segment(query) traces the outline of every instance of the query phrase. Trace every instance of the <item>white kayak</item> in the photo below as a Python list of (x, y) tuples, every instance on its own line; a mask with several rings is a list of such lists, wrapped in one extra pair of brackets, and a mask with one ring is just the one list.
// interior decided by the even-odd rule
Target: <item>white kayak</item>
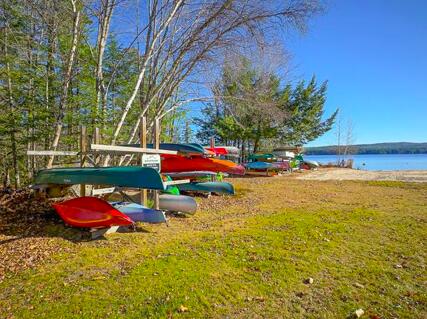
[(309, 160), (305, 160), (302, 162), (310, 166), (311, 167), (315, 168), (319, 167), (319, 163), (316, 161)]
[(197, 203), (192, 197), (183, 195), (177, 195), (163, 194), (159, 196), (159, 207), (161, 210), (165, 210), (173, 212), (179, 212), (187, 214), (194, 214), (197, 209)]

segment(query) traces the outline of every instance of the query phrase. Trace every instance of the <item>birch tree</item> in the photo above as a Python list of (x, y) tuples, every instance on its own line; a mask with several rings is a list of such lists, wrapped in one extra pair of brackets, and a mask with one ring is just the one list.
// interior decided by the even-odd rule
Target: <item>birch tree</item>
[[(52, 145), (51, 150), (57, 150), (58, 145), (62, 131), (64, 114), (67, 106), (68, 98), (69, 87), (71, 80), (74, 62), (76, 54), (79, 38), (79, 31), (81, 14), (81, 10), (82, 9), (78, 8), (77, 0), (70, 0), (71, 5), (72, 9), (73, 19), (72, 42), (70, 50), (66, 64), (66, 69), (63, 76), (62, 90), (60, 100), (58, 111), (56, 119), (56, 127), (55, 131)], [(48, 168), (52, 166), (54, 160), (54, 156), (50, 156), (48, 164)]]
[[(303, 28), (305, 20), (320, 9), (316, 1), (286, 1), (278, 5), (274, 1), (236, 0), (206, 1), (160, 1), (152, 0), (146, 24), (143, 29), (148, 30), (144, 35), (146, 39), (141, 70), (133, 91), (126, 104), (112, 136), (111, 143), (115, 145), (141, 85), (144, 85), (144, 97), (141, 106), (140, 115), (145, 115), (150, 107), (155, 108), (155, 114), (161, 113), (174, 93), (196, 70), (204, 64), (214, 61), (219, 53), (245, 43), (253, 42), (254, 39), (263, 39), (266, 33), (281, 28), (294, 27)], [(106, 158), (104, 165), (108, 164), (110, 158)]]

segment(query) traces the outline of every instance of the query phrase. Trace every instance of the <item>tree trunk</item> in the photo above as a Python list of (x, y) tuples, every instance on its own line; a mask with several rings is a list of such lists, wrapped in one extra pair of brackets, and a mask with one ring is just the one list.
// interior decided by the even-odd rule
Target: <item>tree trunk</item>
[[(107, 0), (103, 5), (99, 18), (100, 22), (98, 29), (97, 48), (97, 65), (95, 74), (96, 84), (96, 103), (97, 113), (101, 115), (101, 120), (102, 130), (101, 134), (105, 132), (106, 126), (107, 98), (107, 93), (104, 81), (103, 70), (103, 64), (104, 56), (110, 25), (112, 15), (115, 4), (115, 0)], [(96, 122), (96, 115), (93, 119), (93, 130), (95, 130)]]
[[(63, 123), (64, 112), (67, 106), (69, 87), (72, 75), (73, 66), (74, 60), (76, 54), (78, 42), (79, 29), (80, 21), (80, 12), (76, 6), (76, 0), (71, 0), (74, 16), (72, 45), (70, 49), (69, 57), (68, 57), (66, 73), (64, 75), (64, 79), (62, 87), (62, 92), (60, 101), (54, 138), (52, 145), (52, 150), (56, 150), (59, 143), (60, 136), (62, 131)], [(50, 156), (48, 164), (48, 168), (52, 167), (54, 159), (54, 156)]]
[(14, 184), (15, 188), (20, 188), (20, 178), (17, 157), (17, 148), (15, 131), (16, 127), (15, 118), (15, 109), (13, 96), (12, 85), (11, 73), (10, 64), (8, 60), (8, 30), (7, 26), (4, 30), (4, 52), (6, 59), (6, 69), (7, 77), (8, 95), (9, 109), (11, 118), (10, 129), (11, 150), (12, 158), (12, 166), (14, 174)]

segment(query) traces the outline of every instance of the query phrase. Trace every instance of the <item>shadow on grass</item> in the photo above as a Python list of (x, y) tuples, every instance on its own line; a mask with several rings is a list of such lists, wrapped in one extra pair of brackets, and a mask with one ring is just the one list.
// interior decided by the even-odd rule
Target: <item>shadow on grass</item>
[[(54, 238), (58, 237), (74, 243), (105, 239), (105, 237), (101, 236), (95, 239), (92, 238), (92, 234), (89, 229), (77, 228), (66, 225), (60, 218), (53, 209), (52, 210), (34, 215), (30, 214), (27, 216), (7, 214), (0, 214), (0, 235), (4, 235), (12, 238), (0, 240), (0, 246), (25, 238), (48, 237)], [(124, 233), (149, 233), (150, 231), (143, 227), (139, 223), (133, 227), (128, 228), (130, 229), (120, 228), (117, 232)]]

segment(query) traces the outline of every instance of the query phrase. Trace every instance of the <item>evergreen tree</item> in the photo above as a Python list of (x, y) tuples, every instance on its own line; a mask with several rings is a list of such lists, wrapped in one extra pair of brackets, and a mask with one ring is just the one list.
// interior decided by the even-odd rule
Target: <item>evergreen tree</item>
[(309, 83), (305, 84), (305, 81), (300, 81), (294, 89), (288, 84), (280, 93), (279, 98), (280, 104), (283, 111), (289, 114), (282, 123), (278, 130), (278, 140), (282, 143), (296, 145), (303, 145), (319, 137), (331, 129), (337, 115), (338, 111), (337, 109), (331, 116), (324, 120), (322, 120), (324, 113), (324, 105), (326, 101), (327, 83), (326, 81), (319, 86), (314, 76)]

